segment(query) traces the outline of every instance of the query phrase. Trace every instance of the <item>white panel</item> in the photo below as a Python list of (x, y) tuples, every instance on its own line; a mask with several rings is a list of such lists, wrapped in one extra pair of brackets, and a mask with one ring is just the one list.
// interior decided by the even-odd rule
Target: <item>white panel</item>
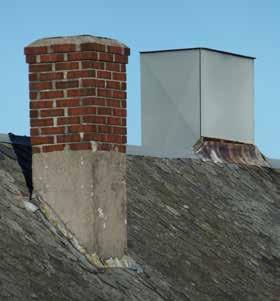
[(207, 50), (201, 50), (201, 135), (206, 137), (217, 138), (236, 141), (247, 143), (254, 143), (254, 124), (253, 91), (254, 63), (253, 59), (240, 57)]
[(174, 51), (168, 52), (146, 53), (141, 53), (141, 93), (142, 115), (142, 142), (144, 146), (152, 147), (157, 149), (168, 150), (192, 147), (200, 137), (200, 121), (199, 66), (199, 50), (189, 50), (187, 51)]

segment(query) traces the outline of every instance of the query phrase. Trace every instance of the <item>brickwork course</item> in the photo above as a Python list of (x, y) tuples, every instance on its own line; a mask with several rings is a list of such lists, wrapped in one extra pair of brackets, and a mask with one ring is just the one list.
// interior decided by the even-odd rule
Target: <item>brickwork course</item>
[(130, 49), (125, 45), (115, 40), (90, 36), (76, 36), (78, 37), (49, 38), (36, 41), (25, 48), (26, 61), (29, 65), (29, 74), (31, 137), (33, 148), (33, 153), (60, 151), (67, 149), (74, 150), (88, 150), (94, 147), (100, 150), (125, 152), (127, 139), (126, 116), (127, 116), (126, 71)]

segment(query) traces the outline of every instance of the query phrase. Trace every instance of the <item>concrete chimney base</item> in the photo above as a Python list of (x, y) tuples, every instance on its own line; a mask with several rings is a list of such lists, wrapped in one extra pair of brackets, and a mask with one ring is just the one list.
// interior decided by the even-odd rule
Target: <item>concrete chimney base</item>
[(100, 257), (104, 259), (111, 257), (116, 257), (120, 258), (125, 254), (127, 246), (126, 195), (126, 184), (125, 180), (126, 166), (125, 154), (117, 152), (83, 150), (81, 151), (62, 151), (57, 152), (33, 154), (33, 178), (34, 192), (40, 195), (43, 199), (58, 215), (67, 227), (76, 237), (81, 245), (85, 248), (88, 253), (95, 253)]

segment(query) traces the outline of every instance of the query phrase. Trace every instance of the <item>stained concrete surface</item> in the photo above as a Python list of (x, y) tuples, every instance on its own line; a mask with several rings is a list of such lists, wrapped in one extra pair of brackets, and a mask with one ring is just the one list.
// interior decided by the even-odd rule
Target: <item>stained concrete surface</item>
[(82, 151), (69, 151), (33, 154), (33, 178), (34, 192), (40, 196), (58, 215), (69, 230), (75, 235), (82, 246), (85, 247), (88, 253), (97, 253), (101, 258), (117, 257), (121, 258), (125, 254), (127, 243), (126, 190), (125, 175), (125, 154), (114, 152), (90, 151), (84, 150)]

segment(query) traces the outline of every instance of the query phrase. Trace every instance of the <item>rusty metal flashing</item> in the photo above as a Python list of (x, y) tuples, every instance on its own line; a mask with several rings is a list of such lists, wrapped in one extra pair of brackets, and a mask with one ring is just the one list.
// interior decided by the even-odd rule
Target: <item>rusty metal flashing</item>
[(270, 167), (269, 163), (255, 145), (232, 141), (205, 137), (201, 137), (197, 143), (193, 147), (195, 154), (201, 159), (205, 161), (213, 161), (217, 163), (232, 163), (239, 164), (252, 165), (266, 167)]

